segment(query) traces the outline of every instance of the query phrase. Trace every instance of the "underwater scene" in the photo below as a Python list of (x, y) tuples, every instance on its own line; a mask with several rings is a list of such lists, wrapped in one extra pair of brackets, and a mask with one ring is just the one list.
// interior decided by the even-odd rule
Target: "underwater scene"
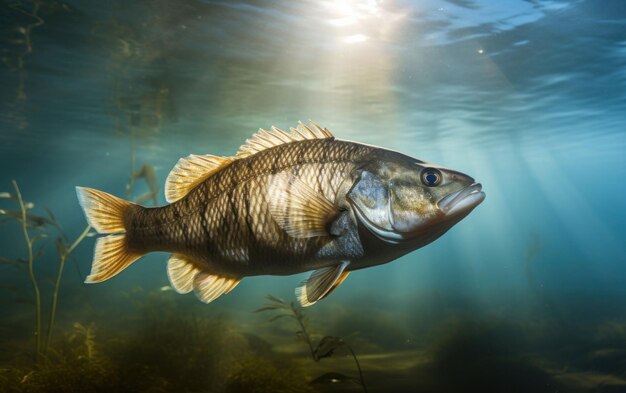
[(0, 392), (626, 392), (626, 2), (619, 0), (473, 0), (185, 1), (2, 0), (0, 14)]

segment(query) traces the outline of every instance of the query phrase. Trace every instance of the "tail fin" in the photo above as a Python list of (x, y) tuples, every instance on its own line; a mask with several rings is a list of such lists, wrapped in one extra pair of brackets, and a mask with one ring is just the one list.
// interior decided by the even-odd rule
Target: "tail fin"
[(77, 187), (77, 195), (81, 206), (90, 225), (100, 234), (109, 234), (108, 236), (97, 238), (91, 272), (84, 282), (89, 283), (95, 283), (107, 280), (121, 272), (133, 262), (143, 255), (130, 251), (126, 240), (124, 218), (125, 211), (137, 205), (101, 191), (89, 188)]

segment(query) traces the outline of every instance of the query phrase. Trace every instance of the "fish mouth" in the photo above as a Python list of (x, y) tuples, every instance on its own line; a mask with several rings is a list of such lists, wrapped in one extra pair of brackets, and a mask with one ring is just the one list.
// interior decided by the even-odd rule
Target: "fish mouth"
[[(447, 218), (458, 218), (467, 214), (484, 200), (486, 194), (482, 191), (482, 185), (478, 182), (473, 184), (447, 196), (439, 200), (437, 206), (445, 215), (445, 221), (448, 222)], [(382, 227), (369, 220), (367, 216), (357, 204), (350, 200), (354, 212), (358, 220), (373, 234), (379, 239), (386, 243), (396, 245), (410, 240), (414, 238), (422, 232), (422, 228), (408, 232), (399, 232)]]
[(481, 191), (483, 186), (479, 183), (473, 183), (473, 184), (447, 196), (438, 201), (437, 206), (447, 217), (469, 212), (481, 203), (485, 198), (485, 193)]

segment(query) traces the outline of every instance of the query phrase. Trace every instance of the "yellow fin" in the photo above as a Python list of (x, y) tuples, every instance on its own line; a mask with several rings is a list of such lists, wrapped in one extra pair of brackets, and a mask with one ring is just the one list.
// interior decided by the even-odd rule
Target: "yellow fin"
[(78, 199), (89, 223), (97, 232), (111, 235), (97, 239), (90, 275), (86, 278), (85, 283), (94, 283), (104, 281), (118, 274), (143, 254), (131, 252), (126, 241), (124, 219), (125, 212), (129, 208), (138, 206), (104, 192), (90, 188), (76, 187)]
[(172, 203), (184, 197), (190, 191), (199, 184), (227, 164), (234, 160), (229, 157), (222, 157), (211, 155), (191, 155), (180, 159), (168, 175), (165, 186), (165, 193), (167, 202)]
[(270, 182), (269, 191), (270, 198), (269, 205), (272, 216), (281, 228), (287, 232), (290, 236), (298, 238), (306, 238), (320, 236), (328, 236), (330, 223), (336, 218), (340, 211), (334, 204), (329, 201), (321, 194), (293, 175), (286, 172), (282, 172), (274, 176)]
[(350, 273), (350, 272), (344, 270), (340, 275), (333, 285), (320, 299), (320, 300), (325, 298), (331, 293), (340, 285), (341, 285)]
[(105, 192), (90, 188), (82, 187), (76, 187), (77, 194), (79, 202), (84, 212), (88, 222), (97, 232), (106, 234), (113, 233), (125, 232), (123, 218), (125, 210), (132, 205), (132, 203), (121, 199)]
[(109, 235), (105, 237), (98, 238), (96, 242), (95, 252), (90, 275), (86, 278), (85, 283), (95, 283), (104, 281), (116, 275), (122, 271), (143, 254), (134, 253), (129, 250), (126, 241), (126, 236), (121, 233), (116, 235)]
[(190, 293), (193, 289), (194, 277), (200, 272), (200, 269), (189, 260), (186, 256), (179, 254), (172, 254), (168, 260), (167, 265), (167, 274), (171, 285), (178, 293), (183, 294)]
[(238, 284), (241, 279), (232, 277), (225, 277), (204, 272), (200, 272), (195, 277), (193, 283), (194, 292), (200, 301), (208, 304), (220, 296), (229, 292)]
[(296, 288), (295, 293), (298, 300), (302, 307), (306, 307), (311, 306), (323, 298), (344, 281), (348, 274), (343, 275), (344, 270), (348, 266), (349, 262), (345, 261), (336, 265), (316, 270), (312, 273), (308, 280), (302, 282), (300, 286)]
[(297, 128), (290, 128), (290, 131), (285, 131), (273, 126), (270, 131), (261, 129), (250, 138), (246, 140), (245, 144), (240, 147), (236, 154), (236, 158), (245, 158), (258, 152), (281, 144), (288, 143), (310, 139), (322, 139), (334, 137), (330, 131), (324, 128), (324, 130), (315, 123), (311, 122), (312, 129), (308, 127), (299, 121)]

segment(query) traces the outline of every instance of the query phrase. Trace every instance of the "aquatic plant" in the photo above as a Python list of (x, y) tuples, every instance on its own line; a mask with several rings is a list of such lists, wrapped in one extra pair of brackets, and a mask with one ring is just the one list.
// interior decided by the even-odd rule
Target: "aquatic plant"
[[(59, 335), (45, 357), (32, 365), (13, 364), (9, 367), (0, 364), (0, 392), (72, 392), (77, 391), (100, 392), (140, 391), (203, 392), (207, 391), (252, 392), (311, 392), (298, 368), (274, 360), (272, 354), (260, 356), (251, 354), (245, 338), (223, 318), (217, 315), (207, 315), (207, 310), (201, 308), (181, 310), (180, 304), (165, 292), (155, 291), (136, 291), (137, 301), (118, 311), (114, 320), (105, 313), (99, 322), (75, 322), (64, 335)], [(112, 299), (112, 303), (126, 302), (122, 299)], [(287, 369), (291, 370), (287, 376), (283, 371)], [(238, 390), (237, 386), (243, 386), (246, 390)]]
[(28, 257), (26, 263), (27, 263), (29, 279), (33, 288), (35, 299), (35, 323), (36, 345), (36, 354), (38, 358), (42, 353), (42, 334), (41, 311), (41, 294), (38, 282), (37, 282), (34, 271), (34, 262), (35, 258), (33, 252), (33, 246), (37, 240), (47, 236), (44, 234), (39, 234), (33, 237), (32, 238), (28, 230), (27, 209), (33, 205), (31, 203), (29, 207), (22, 198), (21, 192), (15, 180), (12, 181), (15, 192), (15, 196), (19, 204), (21, 215), (18, 219), (26, 244)]
[[(109, 111), (116, 124), (115, 131), (117, 135), (129, 137), (133, 144), (140, 142), (143, 144), (150, 143), (149, 139), (160, 133), (164, 121), (175, 118), (175, 107), (172, 92), (174, 86), (180, 86), (174, 78), (176, 73), (166, 70), (159, 74), (137, 77), (136, 70), (154, 67), (156, 61), (160, 68), (164, 66), (160, 60), (167, 57), (171, 51), (180, 52), (180, 46), (164, 47), (164, 41), (151, 39), (147, 32), (158, 26), (169, 31), (172, 27), (163, 16), (147, 14), (145, 18), (145, 25), (140, 28), (134, 24), (129, 23), (125, 18), (115, 18), (99, 21), (94, 26), (94, 37), (98, 37), (92, 43), (106, 51), (107, 58), (106, 69), (110, 87), (109, 98)], [(170, 16), (182, 11), (187, 7), (174, 7), (167, 12)]]
[(298, 325), (299, 329), (296, 334), (300, 339), (304, 340), (308, 347), (312, 358), (316, 361), (315, 351), (312, 338), (307, 326), (305, 315), (300, 307), (296, 306), (294, 302), (287, 303), (282, 299), (276, 297), (270, 294), (269, 293), (266, 297), (268, 304), (254, 311), (257, 312), (278, 311), (279, 313), (271, 317), (267, 322), (273, 322), (279, 319), (287, 317), (293, 318)]
[(27, 66), (27, 60), (33, 53), (35, 47), (33, 37), (36, 29), (44, 25), (50, 16), (60, 11), (70, 11), (71, 7), (61, 1), (41, 0), (14, 0), (1, 2), (0, 7), (2, 14), (3, 35), (1, 39), (2, 47), (0, 51), (0, 60), (11, 72), (15, 73), (15, 97), (14, 102), (7, 102), (6, 112), (2, 113), (3, 117), (20, 130), (28, 128), (29, 124), (24, 105), (28, 98), (26, 82), (28, 73)]
[(315, 391), (311, 386), (302, 382), (306, 379), (299, 370), (288, 364), (278, 364), (270, 359), (249, 355), (236, 362), (236, 370), (228, 379), (225, 388), (225, 393), (311, 393)]
[(106, 354), (119, 368), (119, 379), (126, 381), (125, 391), (144, 391), (152, 389), (162, 391), (221, 391), (229, 373), (233, 371), (233, 363), (235, 359), (243, 357), (247, 351), (246, 340), (220, 315), (201, 307), (189, 309), (183, 307), (184, 299), (177, 298), (169, 292), (143, 290), (138, 288), (127, 298), (124, 294), (119, 301), (129, 306), (126, 312), (118, 312), (117, 320), (107, 322), (109, 332), (116, 332), (106, 347)]
[(116, 367), (108, 358), (100, 353), (97, 341), (95, 324), (83, 325), (79, 323), (75, 323), (72, 330), (64, 334), (56, 343), (55, 349), (50, 349), (46, 356), (42, 357), (40, 361), (32, 365), (12, 364), (9, 368), (0, 369), (0, 385), (3, 392), (29, 393), (86, 391), (95, 392), (120, 391), (120, 384), (116, 374)]
[[(143, 204), (151, 199), (154, 206), (158, 204), (157, 198), (159, 191), (158, 183), (156, 179), (156, 172), (154, 166), (144, 163), (138, 171), (135, 169), (136, 165), (136, 154), (134, 144), (131, 148), (131, 160), (129, 180), (126, 185), (126, 195), (127, 199), (131, 199), (138, 204)], [(148, 188), (148, 191), (141, 195), (133, 198), (134, 188), (135, 182), (139, 179), (143, 179)]]
[[(27, 258), (14, 260), (4, 257), (0, 258), (0, 263), (7, 263), (15, 266), (26, 265), (29, 279), (34, 292), (35, 320), (35, 339), (36, 357), (39, 359), (47, 353), (56, 318), (58, 299), (62, 277), (67, 259), (75, 249), (90, 233), (90, 226), (86, 227), (80, 235), (70, 244), (60, 225), (50, 210), (46, 209), (48, 213), (48, 218), (35, 215), (28, 212), (34, 208), (34, 204), (24, 200), (17, 182), (13, 179), (12, 183), (15, 194), (5, 193), (1, 195), (6, 199), (15, 199), (19, 206), (19, 211), (0, 210), (0, 214), (18, 222), (26, 245)], [(46, 336), (43, 336), (42, 309), (42, 299), (40, 285), (35, 272), (35, 262), (43, 253), (43, 246), (36, 251), (34, 249), (36, 243), (41, 239), (48, 238), (51, 234), (45, 230), (47, 225), (54, 227), (59, 234), (56, 240), (56, 247), (59, 258), (58, 267), (50, 300), (50, 308)], [(30, 231), (38, 232), (33, 235)]]
[[(320, 341), (314, 351), (314, 358), (317, 360), (327, 357), (331, 357), (336, 349), (344, 347), (350, 352), (355, 362), (359, 375), (359, 381), (365, 393), (367, 393), (367, 388), (365, 384), (361, 367), (357, 357), (352, 348), (340, 337), (324, 336)], [(333, 375), (326, 375), (326, 379), (341, 381), (341, 375), (336, 373)], [(315, 379), (315, 383), (324, 379), (324, 375)], [(352, 378), (344, 378), (347, 379), (354, 379)]]
[[(374, 305), (365, 300), (362, 306), (357, 305), (349, 307), (337, 308), (324, 322), (328, 330), (340, 337), (348, 338), (355, 344), (366, 347), (368, 351), (389, 350), (405, 350), (409, 347), (413, 346), (415, 331), (408, 326), (407, 317), (400, 311), (391, 309), (385, 305)], [(417, 301), (414, 307), (418, 307)]]
[(57, 250), (59, 257), (59, 263), (51, 301), (50, 312), (46, 339), (44, 348), (44, 352), (46, 352), (49, 346), (51, 340), (53, 328), (55, 322), (58, 300), (58, 296), (61, 284), (61, 280), (67, 258), (82, 241), (85, 237), (89, 235), (91, 227), (88, 225), (69, 247), (67, 244), (61, 237), (57, 238), (56, 243)]
[(267, 321), (273, 322), (286, 317), (291, 318), (296, 321), (299, 329), (295, 334), (306, 343), (310, 351), (312, 359), (317, 362), (324, 358), (332, 356), (337, 349), (346, 348), (352, 356), (355, 362), (359, 375), (359, 380), (337, 373), (327, 373), (313, 380), (311, 383), (316, 384), (327, 382), (358, 381), (362, 387), (363, 391), (367, 393), (367, 389), (360, 364), (356, 354), (348, 343), (340, 337), (330, 336), (324, 336), (314, 347), (312, 335), (307, 327), (306, 318), (302, 308), (298, 306), (293, 302), (288, 303), (282, 299), (269, 294), (266, 297), (269, 303), (254, 312), (266, 312), (268, 311), (279, 312)]
[(7, 3), (7, 6), (12, 10), (30, 19), (31, 22), (18, 27), (16, 31), (23, 37), (17, 41), (23, 45), (23, 50), (16, 55), (15, 66), (18, 72), (18, 86), (16, 99), (22, 101), (28, 99), (25, 90), (25, 73), (24, 66), (25, 58), (32, 53), (33, 49), (31, 34), (34, 29), (44, 24), (44, 21), (39, 14), (41, 6), (41, 1), (36, 0), (32, 2), (31, 9), (25, 9), (29, 4), (24, 4), (20, 1)]
[[(148, 66), (156, 59), (161, 58), (162, 42), (154, 47), (154, 42), (145, 40), (146, 25), (141, 29), (124, 21), (111, 20), (97, 23), (94, 28), (98, 41), (93, 43), (106, 48), (108, 61), (107, 68), (111, 87), (110, 98), (110, 114), (115, 120), (115, 133), (127, 139), (130, 150), (130, 172), (126, 188), (126, 198), (140, 204), (150, 201), (157, 206), (160, 189), (157, 181), (155, 167), (144, 162), (137, 170), (137, 152), (140, 147), (154, 143), (154, 137), (160, 132), (164, 121), (174, 116), (170, 82), (166, 75), (158, 75), (148, 78), (135, 79), (135, 70)], [(135, 187), (137, 180), (143, 180), (149, 190), (140, 195), (134, 196)], [(162, 18), (152, 18), (148, 16), (145, 24), (153, 23)]]
[(83, 354), (78, 355), (79, 358), (83, 358), (89, 361), (95, 361), (98, 357), (98, 352), (96, 348), (96, 343), (95, 324), (93, 323), (85, 326), (78, 322), (73, 323), (74, 333), (69, 337), (69, 341), (74, 342), (78, 342), (82, 344), (81, 346), (83, 349)]

